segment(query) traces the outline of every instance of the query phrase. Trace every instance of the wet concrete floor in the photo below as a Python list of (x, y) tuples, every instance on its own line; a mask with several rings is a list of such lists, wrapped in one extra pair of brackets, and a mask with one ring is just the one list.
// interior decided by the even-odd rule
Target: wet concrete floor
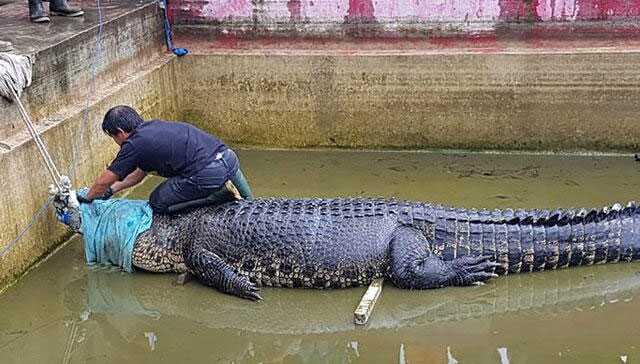
[[(332, 291), (263, 289), (264, 302), (253, 303), (224, 295), (193, 282), (183, 286), (174, 285), (174, 275), (128, 274), (104, 267), (88, 268), (84, 263), (81, 241), (76, 238), (0, 296), (0, 363), (161, 362), (291, 362), (295, 363), (342, 362), (394, 363), (550, 363), (554, 362), (607, 363), (637, 362), (640, 355), (640, 264), (617, 264), (502, 277), (484, 286), (420, 291), (398, 290), (387, 284), (369, 325), (363, 328), (352, 325), (352, 314), (365, 288)], [(594, 207), (635, 199), (640, 188), (640, 165), (627, 157), (572, 157), (533, 155), (453, 154), (396, 152), (296, 151), (263, 151), (245, 150), (239, 152), (243, 166), (257, 196), (386, 196), (446, 203), (466, 207)], [(156, 177), (135, 191), (135, 197), (145, 197), (157, 181)]]

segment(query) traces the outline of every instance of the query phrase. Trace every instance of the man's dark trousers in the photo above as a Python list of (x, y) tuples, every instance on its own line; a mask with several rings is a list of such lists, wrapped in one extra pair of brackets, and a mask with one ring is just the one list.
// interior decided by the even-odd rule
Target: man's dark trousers
[[(238, 157), (233, 150), (228, 148), (217, 154), (215, 160), (204, 168), (192, 176), (187, 177), (179, 176), (169, 178), (156, 187), (156, 188), (151, 194), (149, 200), (150, 205), (154, 212), (159, 213), (170, 213), (179, 210), (171, 207), (180, 205), (185, 202), (206, 198), (223, 188), (226, 181), (231, 180), (238, 180), (239, 176), (243, 180), (245, 179), (240, 170)], [(251, 193), (247, 185), (243, 198), (251, 199)]]

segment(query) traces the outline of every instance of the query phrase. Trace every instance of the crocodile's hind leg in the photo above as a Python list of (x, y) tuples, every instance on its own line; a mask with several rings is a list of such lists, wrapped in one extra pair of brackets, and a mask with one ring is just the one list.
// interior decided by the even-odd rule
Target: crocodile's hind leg
[(191, 245), (188, 249), (185, 249), (185, 262), (190, 271), (203, 283), (207, 285), (215, 288), (225, 293), (232, 294), (242, 298), (253, 300), (261, 300), (262, 298), (258, 292), (259, 290), (247, 277), (237, 274), (235, 270), (215, 254), (207, 250), (195, 248)]
[(455, 259), (451, 261), (445, 261), (430, 252), (429, 248), (431, 244), (422, 232), (410, 227), (400, 227), (394, 233), (390, 242), (390, 267), (389, 276), (393, 283), (400, 288), (423, 289), (457, 285), (457, 286), (470, 285), (476, 282), (483, 282), (497, 275), (491, 272), (500, 264), (489, 261), (490, 257), (472, 257), (468, 256)]

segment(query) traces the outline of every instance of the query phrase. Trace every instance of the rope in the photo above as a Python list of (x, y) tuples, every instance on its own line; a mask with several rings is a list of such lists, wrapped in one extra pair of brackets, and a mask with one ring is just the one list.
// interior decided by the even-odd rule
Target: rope
[(46, 211), (53, 199), (51, 196), (47, 200), (31, 218), (30, 222), (23, 228), (17, 236), (0, 251), (0, 259), (3, 259), (13, 248), (22, 238), (31, 227), (35, 224), (42, 213)]
[(12, 98), (11, 94), (9, 90), (14, 90), (20, 97), (22, 90), (31, 84), (32, 76), (32, 59), (26, 56), (0, 52), (0, 78), (3, 78), (7, 82), (3, 83), (0, 83), (0, 96), (4, 96), (8, 99)]
[[(35, 129), (31, 120), (15, 90), (7, 84), (7, 85), (15, 103), (16, 103), (28, 130), (32, 137), (42, 157), (54, 183), (59, 190), (62, 190), (61, 181), (61, 176), (45, 146), (44, 143)], [(6, 84), (8, 81), (4, 80)]]
[[(100, 0), (96, 0), (99, 24), (96, 39), (96, 50), (94, 54), (91, 68), (92, 70), (91, 90), (87, 95), (83, 116), (83, 120), (76, 141), (73, 146), (72, 159), (68, 169), (68, 175), (75, 178), (75, 168), (77, 161), (78, 151), (78, 147), (81, 143), (88, 120), (88, 114), (90, 95), (95, 94), (95, 83), (97, 72), (97, 59), (102, 53), (102, 48), (101, 41), (103, 29), (103, 16)], [(9, 87), (13, 93), (13, 97), (17, 102), (18, 107), (37, 146), (44, 159), (48, 169), (57, 187), (61, 190), (60, 181), (61, 177), (51, 158), (38, 134), (30, 123), (30, 119), (27, 113), (12, 87)], [(4, 258), (20, 241), (47, 209), (53, 200), (53, 197), (49, 197), (45, 203), (32, 216), (29, 222), (12, 241), (7, 244), (0, 252), (0, 260)], [(8, 81), (4, 80), (8, 87)]]
[(159, 0), (159, 4), (163, 11), (163, 27), (165, 35), (165, 39), (166, 43), (168, 49), (173, 52), (176, 56), (181, 57), (185, 55), (189, 52), (186, 48), (175, 48), (173, 45), (173, 34), (170, 23), (168, 17), (167, 9), (168, 5), (168, 0)]

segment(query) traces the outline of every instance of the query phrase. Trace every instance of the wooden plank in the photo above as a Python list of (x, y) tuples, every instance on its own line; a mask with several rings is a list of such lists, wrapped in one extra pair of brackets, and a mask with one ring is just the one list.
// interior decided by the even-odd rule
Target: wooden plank
[(178, 275), (175, 282), (179, 285), (183, 285), (191, 281), (193, 278), (192, 274), (188, 273), (190, 272), (186, 272)]
[(375, 279), (369, 286), (367, 290), (363, 296), (357, 308), (354, 313), (354, 323), (360, 325), (364, 325), (368, 322), (369, 318), (373, 311), (375, 305), (382, 291), (383, 279)]

